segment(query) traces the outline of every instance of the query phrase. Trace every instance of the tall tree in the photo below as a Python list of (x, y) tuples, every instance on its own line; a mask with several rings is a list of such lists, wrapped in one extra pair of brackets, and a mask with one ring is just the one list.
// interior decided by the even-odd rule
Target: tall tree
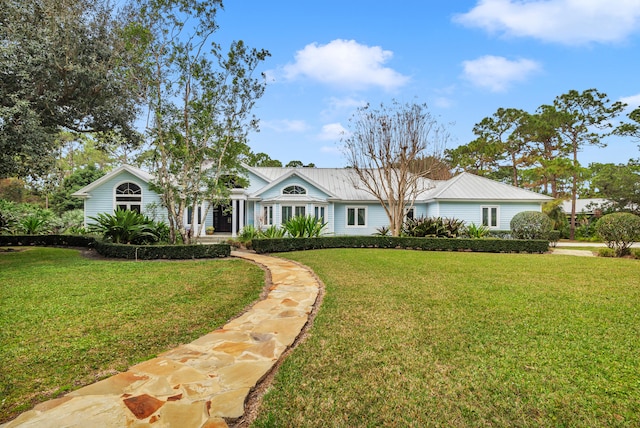
[(132, 63), (127, 46), (122, 41), (116, 12), (107, 1), (73, 0), (4, 0), (0, 9), (0, 177), (15, 175), (25, 176), (42, 173), (51, 162), (59, 131), (66, 130), (82, 133), (116, 132), (124, 135), (128, 142), (135, 143), (139, 138), (133, 127), (137, 112), (137, 90), (128, 77)]
[(492, 145), (502, 153), (499, 157), (508, 161), (507, 166), (510, 172), (510, 181), (512, 185), (516, 186), (520, 185), (519, 173), (520, 167), (531, 165), (527, 155), (529, 144), (528, 135), (524, 129), (530, 115), (523, 110), (511, 108), (500, 108), (490, 117), (484, 118), (482, 121), (475, 125), (473, 131), (482, 141), (486, 141), (488, 145)]
[(428, 110), (426, 104), (404, 104), (394, 101), (391, 106), (381, 105), (379, 109), (372, 109), (369, 105), (359, 108), (350, 121), (352, 129), (349, 135), (344, 141), (344, 150), (348, 164), (355, 172), (353, 185), (370, 193), (380, 202), (390, 222), (390, 229), (393, 236), (399, 236), (405, 216), (405, 210), (414, 203), (417, 196), (429, 187), (429, 181), (425, 179), (431, 171), (412, 172), (412, 166), (421, 158), (432, 156), (440, 158), (449, 136), (447, 128), (436, 120)]
[(528, 117), (526, 131), (532, 143), (531, 153), (532, 167), (524, 172), (528, 183), (527, 187), (536, 187), (555, 198), (563, 198), (568, 192), (567, 184), (572, 176), (572, 163), (568, 158), (568, 146), (564, 144), (559, 129), (564, 116), (557, 111), (553, 105), (543, 105), (533, 114)]
[(578, 159), (578, 152), (588, 145), (605, 146), (602, 138), (612, 133), (611, 120), (617, 116), (624, 108), (625, 104), (618, 102), (611, 103), (606, 94), (593, 89), (587, 89), (581, 93), (575, 90), (570, 91), (557, 97), (553, 102), (553, 106), (560, 116), (558, 131), (563, 139), (564, 143), (568, 145), (572, 160), (571, 197), (572, 204), (570, 222), (570, 238), (574, 240), (576, 223), (576, 200), (583, 170)]
[(261, 152), (257, 153), (249, 152), (245, 157), (245, 161), (249, 166), (262, 167), (282, 167), (282, 162), (275, 159), (271, 159), (269, 155), (265, 153)]
[(640, 161), (630, 161), (627, 165), (621, 164), (605, 164), (595, 163), (590, 165), (590, 171), (592, 175), (590, 179), (590, 185), (594, 196), (604, 198), (609, 200), (613, 203), (613, 208), (619, 211), (630, 211), (640, 215)]
[[(615, 135), (625, 136), (629, 136), (633, 138), (636, 142), (640, 142), (640, 106), (632, 111), (627, 115), (631, 122), (625, 122), (621, 123), (614, 131)], [(640, 144), (638, 147), (640, 148)]]
[[(258, 122), (250, 112), (256, 100), (262, 96), (265, 88), (264, 80), (254, 76), (258, 65), (270, 54), (266, 51), (248, 48), (242, 41), (233, 42), (226, 53), (211, 39), (218, 29), (216, 17), (223, 4), (220, 0), (139, 0), (136, 4), (137, 14), (128, 29), (133, 41), (145, 43), (146, 54), (148, 98), (152, 119), (149, 130), (154, 155), (156, 186), (167, 209), (172, 242), (179, 235), (184, 243), (191, 243), (192, 236), (183, 219), (186, 207), (191, 206), (193, 215), (204, 201), (222, 201), (229, 196), (225, 176), (239, 176), (241, 155), (248, 152), (246, 141), (248, 132), (257, 128)], [(206, 217), (211, 204), (207, 204), (202, 217)], [(195, 224), (191, 218), (187, 223)]]
[(479, 137), (465, 145), (461, 145), (453, 149), (445, 149), (445, 155), (446, 161), (454, 170), (470, 172), (474, 174), (493, 178), (497, 178), (499, 169), (500, 162), (504, 157), (503, 153), (499, 144), (494, 141), (487, 141), (487, 138)]

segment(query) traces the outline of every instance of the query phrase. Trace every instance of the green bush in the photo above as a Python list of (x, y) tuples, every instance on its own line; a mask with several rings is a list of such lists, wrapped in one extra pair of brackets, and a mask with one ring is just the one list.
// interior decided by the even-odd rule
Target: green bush
[(549, 234), (552, 229), (552, 223), (549, 217), (544, 213), (536, 211), (524, 211), (515, 215), (512, 219), (510, 223), (511, 234), (514, 239), (536, 239), (549, 240)]
[(599, 248), (598, 251), (598, 256), (601, 257), (615, 257), (616, 255), (616, 251), (611, 248)]
[(51, 246), (74, 247), (95, 248), (98, 253), (105, 257), (114, 258), (139, 259), (149, 260), (156, 259), (187, 259), (228, 257), (230, 254), (230, 244), (202, 245), (137, 245), (115, 244), (98, 240), (87, 236), (65, 235), (0, 235), (0, 246)]
[(89, 224), (89, 232), (102, 235), (103, 239), (114, 243), (141, 244), (146, 244), (158, 242), (163, 238), (168, 237), (168, 228), (157, 223), (145, 216), (134, 211), (117, 209), (113, 214), (101, 213), (94, 217), (89, 218), (97, 223)]
[(271, 253), (330, 248), (398, 248), (436, 251), (468, 251), (506, 253), (514, 252), (543, 253), (548, 251), (548, 241), (542, 240), (462, 239), (429, 238), (378, 236), (332, 236), (330, 237), (304, 238), (294, 239), (287, 238), (277, 239), (254, 239), (252, 243), (253, 249), (258, 253)]
[(410, 237), (426, 237), (449, 238), (459, 237), (464, 228), (464, 221), (452, 218), (432, 217), (419, 217), (414, 219), (407, 219), (403, 225), (403, 235)]
[(620, 212), (605, 215), (598, 220), (596, 224), (596, 230), (598, 234), (606, 243), (608, 247), (616, 251), (616, 256), (620, 257), (630, 253), (629, 248), (635, 242), (640, 241), (640, 217), (634, 214)]
[(245, 225), (242, 229), (238, 235), (237, 240), (243, 244), (246, 244), (256, 238), (260, 235), (260, 230), (255, 227), (256, 226), (250, 225)]
[(560, 230), (551, 230), (549, 233), (549, 240), (550, 244), (552, 247), (556, 247), (557, 243), (561, 237), (562, 233)]
[(282, 226), (288, 236), (294, 238), (302, 238), (317, 237), (321, 235), (323, 230), (328, 223), (324, 223), (317, 219), (309, 215), (307, 216), (295, 216), (286, 221)]
[(475, 223), (471, 223), (465, 227), (463, 232), (463, 236), (474, 239), (480, 239), (489, 236), (490, 229), (484, 225), (475, 225)]
[(631, 248), (630, 251), (631, 255), (636, 259), (640, 259), (640, 248)]

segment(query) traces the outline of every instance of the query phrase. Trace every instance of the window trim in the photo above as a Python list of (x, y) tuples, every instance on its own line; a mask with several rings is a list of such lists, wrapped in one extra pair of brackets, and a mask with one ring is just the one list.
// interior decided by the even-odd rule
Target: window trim
[[(485, 226), (491, 229), (499, 229), (500, 225), (500, 205), (482, 205), (480, 208), (480, 223)], [(484, 210), (487, 209), (488, 217), (487, 215), (488, 224), (484, 224)], [(491, 214), (493, 209), (495, 209), (495, 219)], [(495, 226), (491, 225), (492, 219), (495, 220)]]
[[(345, 206), (345, 228), (366, 228), (368, 223), (368, 206), (358, 206), (355, 205), (351, 206)], [(363, 209), (364, 213), (364, 224), (358, 224), (358, 211)], [(349, 211), (354, 209), (354, 224), (349, 224)]]
[[(125, 205), (127, 210), (135, 211), (142, 214), (143, 208), (144, 194), (143, 187), (135, 181), (129, 180), (125, 180), (115, 184), (113, 190), (113, 203), (114, 211), (120, 208), (120, 205)], [(133, 196), (125, 194), (118, 194), (117, 192), (119, 187), (124, 184), (132, 184), (138, 187), (140, 191), (139, 195), (140, 201), (119, 201), (117, 197), (138, 197), (135, 193)], [(132, 205), (139, 206), (139, 210), (132, 210), (131, 207)]]
[(275, 224), (274, 220), (274, 206), (273, 204), (269, 204), (267, 205), (262, 205), (262, 222), (264, 226), (271, 226)]
[(307, 205), (293, 202), (292, 203), (280, 204), (280, 223), (283, 224), (289, 219), (285, 220), (284, 211), (285, 208), (291, 208), (291, 218), (298, 216), (300, 215), (295, 212), (300, 211), (297, 209), (301, 208), (304, 212), (301, 216), (306, 216), (307, 209)]
[[(304, 187), (298, 184), (292, 184), (285, 187), (281, 190), (282, 195), (293, 196), (306, 196), (307, 194), (307, 189)], [(299, 189), (299, 191), (293, 192), (286, 192), (287, 189)]]

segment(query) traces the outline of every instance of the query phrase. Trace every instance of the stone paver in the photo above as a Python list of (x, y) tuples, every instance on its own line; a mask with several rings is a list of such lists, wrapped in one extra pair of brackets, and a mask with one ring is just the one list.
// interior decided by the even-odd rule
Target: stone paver
[(559, 255), (569, 255), (576, 256), (591, 257), (595, 257), (593, 251), (585, 250), (563, 249), (554, 249), (556, 248), (552, 249), (552, 254)]
[(63, 397), (42, 403), (0, 427), (4, 428), (25, 427), (193, 427), (202, 428), (227, 427), (225, 419), (236, 419), (243, 415), (245, 401), (250, 391), (271, 369), (283, 353), (295, 340), (308, 320), (319, 293), (319, 284), (312, 272), (290, 261), (256, 254), (235, 252), (231, 255), (253, 261), (266, 267), (271, 273), (272, 284), (266, 298), (252, 306), (249, 310), (224, 326), (190, 343), (164, 353), (153, 359), (134, 366), (127, 371), (72, 392)]

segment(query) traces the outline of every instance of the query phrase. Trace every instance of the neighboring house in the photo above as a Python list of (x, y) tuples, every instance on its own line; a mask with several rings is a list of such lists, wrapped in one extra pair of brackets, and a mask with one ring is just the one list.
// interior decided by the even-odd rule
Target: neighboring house
[[(328, 223), (324, 233), (338, 235), (370, 235), (390, 223), (380, 203), (369, 193), (353, 186), (354, 170), (345, 168), (277, 168), (247, 167), (248, 188), (231, 189), (230, 204), (209, 211), (207, 218), (201, 218), (206, 202), (199, 209), (192, 230), (199, 231), (201, 222), (215, 227), (216, 233), (228, 233), (234, 236), (247, 224), (262, 228), (283, 223), (289, 218), (300, 215), (310, 215)], [(413, 206), (406, 207), (408, 217), (449, 217), (478, 225), (483, 224), (494, 230), (509, 230), (512, 217), (522, 211), (540, 211), (543, 203), (553, 198), (467, 173), (462, 173), (449, 180), (422, 180), (422, 187)], [(148, 185), (154, 177), (139, 169), (127, 165), (117, 168), (72, 195), (84, 199), (85, 225), (100, 212), (112, 212), (119, 207), (136, 210), (157, 219), (166, 218), (164, 208), (159, 208), (160, 198)]]
[[(589, 217), (600, 215), (607, 207), (611, 205), (611, 201), (601, 198), (587, 198), (583, 199), (576, 199), (576, 215), (583, 215)], [(566, 200), (562, 202), (562, 208), (566, 215), (570, 216), (572, 209), (572, 200)]]

